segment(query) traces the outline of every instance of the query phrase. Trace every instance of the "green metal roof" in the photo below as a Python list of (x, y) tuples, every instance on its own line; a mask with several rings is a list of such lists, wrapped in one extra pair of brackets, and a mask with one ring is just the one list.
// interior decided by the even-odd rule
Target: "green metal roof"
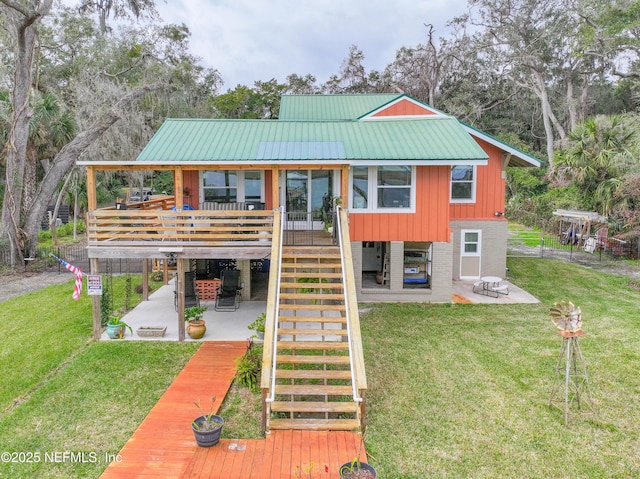
[(167, 119), (138, 157), (136, 161), (156, 163), (193, 162), (227, 163), (232, 162), (258, 162), (266, 163), (296, 161), (365, 161), (378, 163), (397, 160), (449, 164), (460, 162), (485, 163), (488, 157), (457, 120), (448, 116), (425, 120), (354, 121), (307, 121), (251, 120)]
[(308, 120), (315, 121), (338, 120), (354, 120), (402, 96), (402, 94), (394, 93), (386, 94), (348, 94), (326, 95), (282, 95), (279, 116), (280, 120)]

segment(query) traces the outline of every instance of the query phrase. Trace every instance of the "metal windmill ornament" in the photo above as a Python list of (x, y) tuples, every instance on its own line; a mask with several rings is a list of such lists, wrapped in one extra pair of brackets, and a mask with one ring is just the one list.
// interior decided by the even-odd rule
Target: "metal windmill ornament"
[(552, 320), (558, 329), (571, 333), (575, 333), (582, 330), (582, 315), (580, 307), (576, 307), (572, 302), (561, 301), (554, 303), (553, 307), (550, 308), (550, 315)]
[(554, 303), (550, 310), (550, 315), (553, 322), (560, 331), (556, 331), (563, 339), (556, 367), (556, 381), (550, 397), (549, 404), (559, 403), (564, 411), (565, 426), (568, 424), (570, 407), (575, 404), (579, 410), (586, 406), (593, 410), (591, 406), (591, 398), (585, 364), (578, 339), (587, 335), (582, 329), (582, 313), (580, 307), (576, 307), (572, 302), (562, 301)]

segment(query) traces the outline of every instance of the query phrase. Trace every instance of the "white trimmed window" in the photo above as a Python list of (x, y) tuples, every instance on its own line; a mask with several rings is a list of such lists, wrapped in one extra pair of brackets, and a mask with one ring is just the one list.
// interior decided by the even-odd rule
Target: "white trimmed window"
[(462, 239), (461, 252), (462, 256), (480, 256), (481, 230), (461, 230)]
[(264, 202), (263, 171), (255, 171), (211, 170), (202, 172), (202, 195), (203, 201), (208, 202), (228, 203), (237, 202)]
[(401, 211), (406, 212), (415, 209), (415, 168), (411, 166), (354, 166), (351, 170), (351, 209), (359, 211)]
[(457, 165), (451, 167), (451, 182), (450, 201), (453, 203), (471, 203), (475, 202), (475, 180), (476, 174), (475, 167), (470, 165)]

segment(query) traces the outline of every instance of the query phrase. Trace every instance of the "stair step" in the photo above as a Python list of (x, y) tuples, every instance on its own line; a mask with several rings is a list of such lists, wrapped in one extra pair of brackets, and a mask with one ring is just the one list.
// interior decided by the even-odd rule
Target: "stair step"
[(339, 246), (331, 244), (321, 244), (319, 245), (289, 245), (283, 246), (282, 251), (289, 253), (312, 253), (320, 251), (322, 252), (327, 251), (332, 251), (339, 250)]
[(295, 271), (289, 272), (283, 271), (281, 274), (281, 278), (322, 278), (331, 279), (335, 278), (338, 279), (342, 278), (342, 272), (301, 272)]
[(286, 293), (280, 292), (280, 300), (286, 299), (293, 300), (291, 299), (308, 300), (344, 300), (344, 296), (342, 293), (338, 294), (332, 293), (316, 293), (308, 292), (290, 293)]
[(352, 401), (346, 402), (323, 402), (301, 401), (275, 401), (271, 403), (271, 411), (278, 412), (301, 412), (320, 413), (324, 412), (347, 413), (358, 413), (358, 404)]
[(320, 260), (331, 259), (339, 259), (340, 255), (339, 250), (334, 249), (328, 250), (327, 249), (314, 252), (303, 252), (299, 253), (291, 252), (282, 252), (282, 260), (289, 259), (295, 260), (300, 259), (316, 259)]
[(286, 328), (278, 328), (278, 334), (283, 335), (296, 335), (323, 336), (327, 335), (328, 336), (332, 335), (339, 336), (347, 336), (348, 332), (343, 329), (320, 329)]
[(298, 430), (302, 429), (307, 430), (326, 431), (330, 430), (339, 431), (352, 431), (359, 430), (359, 422), (355, 419), (270, 419), (269, 424), (270, 429), (287, 429)]
[(353, 393), (351, 386), (329, 385), (279, 385), (277, 384), (274, 389), (276, 395), (300, 395), (319, 396), (328, 395), (337, 396), (350, 395)]
[(323, 262), (307, 262), (309, 261), (301, 262), (288, 262), (282, 261), (282, 268), (292, 269), (296, 269), (307, 268), (313, 271), (313, 270), (333, 268), (334, 269), (340, 269), (342, 266), (339, 261)]
[(346, 342), (340, 341), (277, 341), (277, 347), (279, 348), (291, 350), (312, 350), (316, 349), (321, 350), (348, 350), (350, 345)]
[(344, 285), (340, 282), (291, 282), (281, 281), (280, 286), (281, 290), (284, 289), (342, 289)]
[(340, 380), (344, 379), (349, 380), (351, 379), (351, 372), (348, 370), (336, 370), (314, 369), (276, 369), (276, 379), (331, 379)]
[(341, 311), (345, 311), (345, 305), (343, 304), (332, 305), (322, 304), (279, 304), (279, 311), (320, 311), (324, 310)]
[(335, 323), (346, 324), (346, 318), (342, 316), (325, 316), (307, 315), (309, 316), (301, 315), (292, 316), (290, 315), (280, 315), (279, 318), (280, 323), (292, 322), (293, 323), (307, 322), (312, 323)]
[(347, 356), (336, 356), (314, 355), (277, 355), (276, 360), (277, 364), (350, 364), (350, 358)]

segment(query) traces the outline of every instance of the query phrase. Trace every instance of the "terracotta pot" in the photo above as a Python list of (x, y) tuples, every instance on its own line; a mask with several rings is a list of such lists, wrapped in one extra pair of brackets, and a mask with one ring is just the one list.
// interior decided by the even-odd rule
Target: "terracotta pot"
[(383, 276), (382, 272), (377, 272), (376, 275), (376, 283), (378, 284), (382, 284), (383, 280)]
[(193, 320), (189, 321), (186, 329), (187, 333), (191, 339), (201, 339), (204, 335), (206, 331), (206, 324), (204, 320)]

